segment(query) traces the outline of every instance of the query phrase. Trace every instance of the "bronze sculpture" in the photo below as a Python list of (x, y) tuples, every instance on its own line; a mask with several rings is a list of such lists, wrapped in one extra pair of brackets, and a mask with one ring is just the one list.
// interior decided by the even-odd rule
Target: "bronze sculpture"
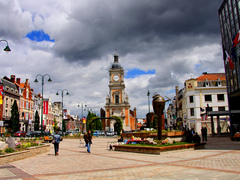
[(161, 140), (162, 138), (162, 128), (163, 122), (162, 118), (163, 112), (165, 106), (165, 102), (169, 101), (171, 99), (169, 99), (165, 101), (165, 99), (161, 96), (159, 95), (161, 94), (156, 94), (153, 96), (153, 100), (152, 102), (154, 113), (157, 114), (158, 118), (158, 140)]

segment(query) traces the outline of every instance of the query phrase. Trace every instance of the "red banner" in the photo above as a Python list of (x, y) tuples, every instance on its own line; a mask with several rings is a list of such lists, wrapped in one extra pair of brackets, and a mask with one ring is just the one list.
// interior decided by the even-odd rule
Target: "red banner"
[(3, 87), (4, 86), (0, 85), (0, 104), (3, 104)]
[(48, 114), (48, 101), (43, 101), (43, 114)]

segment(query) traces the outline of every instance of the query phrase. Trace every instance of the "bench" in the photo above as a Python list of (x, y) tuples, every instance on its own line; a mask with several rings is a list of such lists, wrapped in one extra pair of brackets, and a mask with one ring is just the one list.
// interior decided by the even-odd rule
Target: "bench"
[(44, 141), (50, 143), (52, 142), (52, 137), (50, 140), (49, 136), (44, 136)]

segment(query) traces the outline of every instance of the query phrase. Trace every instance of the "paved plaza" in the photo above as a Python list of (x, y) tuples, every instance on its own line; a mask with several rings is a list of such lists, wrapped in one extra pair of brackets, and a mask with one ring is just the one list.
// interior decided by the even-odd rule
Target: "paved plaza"
[(99, 137), (93, 139), (93, 144), (91, 148), (91, 153), (87, 153), (86, 148), (79, 147), (79, 140), (75, 139), (65, 139), (61, 142), (59, 156), (55, 156), (52, 143), (50, 152), (0, 166), (0, 180), (13, 179), (19, 180), (24, 179), (28, 180), (33, 179), (48, 180), (67, 179), (71, 180), (78, 179), (100, 179), (104, 180), (107, 179), (111, 180), (120, 179), (126, 180), (139, 179), (189, 179), (194, 180), (201, 179), (214, 179), (229, 180), (240, 179), (240, 141), (231, 141), (229, 137), (209, 137), (207, 143), (206, 148), (201, 150), (183, 150), (161, 153), (161, 155), (156, 155), (111, 151), (107, 150), (107, 142), (116, 141), (116, 138), (112, 137)]

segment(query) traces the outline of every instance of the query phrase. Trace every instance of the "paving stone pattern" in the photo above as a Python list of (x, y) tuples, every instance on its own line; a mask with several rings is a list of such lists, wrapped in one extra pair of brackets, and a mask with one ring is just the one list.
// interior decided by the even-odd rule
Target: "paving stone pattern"
[(93, 139), (93, 144), (91, 148), (91, 153), (87, 153), (86, 148), (80, 148), (78, 139), (64, 139), (60, 144), (59, 156), (55, 156), (54, 153), (53, 145), (51, 144), (50, 152), (39, 155), (0, 166), (0, 180), (13, 179), (38, 179), (46, 180), (69, 179), (73, 180), (84, 179), (120, 180), (151, 179), (161, 179), (165, 180), (174, 179), (189, 179), (193, 180), (204, 179), (211, 180), (222, 179), (220, 180), (229, 179), (234, 180), (240, 179), (240, 141), (231, 141), (229, 137), (209, 137), (207, 143), (206, 148), (201, 150), (183, 150), (166, 152), (156, 155), (110, 151), (107, 148), (107, 142), (115, 141), (118, 139), (111, 137), (99, 137)]

